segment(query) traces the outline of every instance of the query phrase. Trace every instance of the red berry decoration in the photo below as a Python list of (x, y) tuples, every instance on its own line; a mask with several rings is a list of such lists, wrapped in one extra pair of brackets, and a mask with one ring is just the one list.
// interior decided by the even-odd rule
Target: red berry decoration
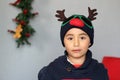
[(24, 9), (23, 12), (25, 15), (29, 12), (28, 11), (27, 9)]
[(30, 34), (28, 33), (25, 34), (26, 37), (30, 37)]
[(79, 27), (84, 27), (84, 25), (83, 21), (77, 18), (74, 18), (70, 20), (70, 25), (71, 25)]
[(20, 22), (21, 25), (25, 25), (26, 24), (23, 20), (21, 21)]

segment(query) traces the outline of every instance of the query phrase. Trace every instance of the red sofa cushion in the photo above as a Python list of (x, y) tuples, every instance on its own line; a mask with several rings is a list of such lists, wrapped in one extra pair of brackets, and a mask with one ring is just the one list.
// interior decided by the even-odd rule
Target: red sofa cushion
[(120, 57), (116, 57), (106, 56), (104, 57), (102, 62), (107, 69), (108, 70), (109, 80), (120, 80)]

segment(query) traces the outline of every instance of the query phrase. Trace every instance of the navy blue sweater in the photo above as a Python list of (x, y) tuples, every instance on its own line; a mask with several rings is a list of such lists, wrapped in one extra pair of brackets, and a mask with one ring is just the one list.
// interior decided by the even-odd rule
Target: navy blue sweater
[(99, 63), (98, 62), (98, 61), (92, 58), (92, 53), (88, 50), (87, 54), (86, 55), (86, 59), (82, 66), (81, 66), (78, 68), (76, 68), (71, 64), (67, 61), (67, 55), (64, 55), (59, 57), (52, 62), (47, 66), (42, 68), (39, 73), (38, 76), (38, 80), (109, 80), (108, 77), (107, 71), (104, 67), (103, 64)]

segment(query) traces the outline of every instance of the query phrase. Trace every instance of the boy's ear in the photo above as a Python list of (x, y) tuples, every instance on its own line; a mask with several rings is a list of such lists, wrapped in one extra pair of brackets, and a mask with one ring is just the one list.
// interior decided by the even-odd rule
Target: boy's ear
[(92, 43), (89, 43), (89, 47), (91, 44)]

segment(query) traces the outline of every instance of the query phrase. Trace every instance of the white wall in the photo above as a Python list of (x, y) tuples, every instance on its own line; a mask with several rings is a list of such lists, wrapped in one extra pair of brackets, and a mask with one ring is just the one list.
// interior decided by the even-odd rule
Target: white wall
[(55, 11), (58, 9), (66, 9), (66, 13), (65, 11), (66, 16), (69, 16), (76, 13), (77, 14), (83, 14), (87, 16), (87, 7), (89, 6), (92, 8), (97, 8), (99, 14), (96, 21), (93, 21), (93, 25), (95, 26), (95, 43), (91, 49), (93, 52), (93, 57), (99, 60), (100, 62), (102, 59), (102, 57), (107, 55), (120, 57), (120, 35), (119, 37), (120, 31), (120, 11), (119, 6), (120, 0), (34, 0), (33, 5), (33, 11), (38, 11), (40, 15), (36, 16), (32, 21), (31, 19), (31, 25), (35, 28), (36, 32), (34, 36), (30, 38), (30, 42), (33, 44), (30, 46), (26, 45), (19, 48), (16, 48), (16, 43), (11, 34), (6, 31), (9, 29), (15, 29), (16, 24), (11, 20), (16, 17), (16, 16), (19, 12), (19, 9), (9, 5), (10, 2), (14, 2), (16, 0), (0, 0), (0, 80), (37, 80), (37, 75), (39, 70), (45, 65), (46, 65), (58, 56), (63, 55), (64, 49), (61, 44), (59, 36), (60, 27), (61, 23), (57, 21), (57, 20), (54, 15), (55, 15)]

